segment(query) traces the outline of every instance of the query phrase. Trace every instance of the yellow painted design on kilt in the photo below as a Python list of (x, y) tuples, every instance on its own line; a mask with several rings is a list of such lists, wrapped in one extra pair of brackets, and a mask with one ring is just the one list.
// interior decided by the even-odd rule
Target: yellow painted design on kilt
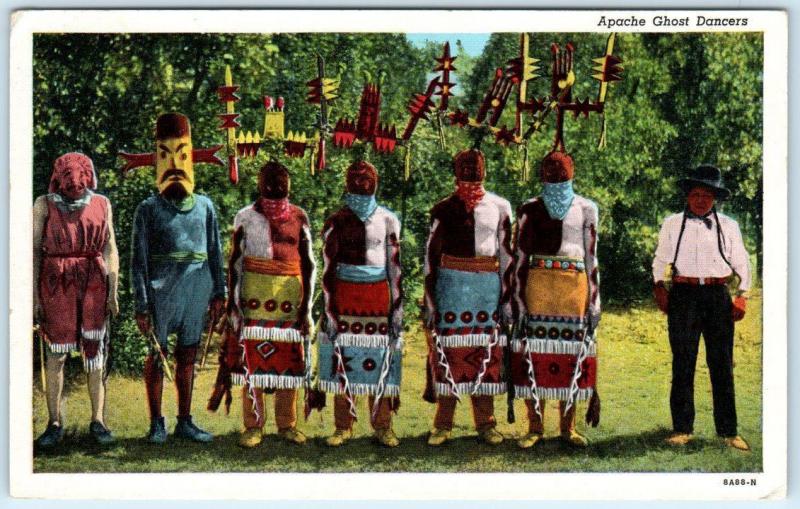
[[(297, 313), (302, 297), (302, 280), (300, 275), (288, 276), (274, 275), (245, 271), (242, 284), (241, 295), (241, 305), (245, 317), (249, 319), (270, 320), (289, 320), (293, 321), (297, 319)], [(288, 311), (286, 305), (287, 301), (291, 306)]]
[(525, 294), (528, 313), (532, 315), (583, 317), (586, 312), (588, 296), (588, 279), (585, 273), (571, 270), (556, 270), (544, 268), (531, 267), (528, 273)]

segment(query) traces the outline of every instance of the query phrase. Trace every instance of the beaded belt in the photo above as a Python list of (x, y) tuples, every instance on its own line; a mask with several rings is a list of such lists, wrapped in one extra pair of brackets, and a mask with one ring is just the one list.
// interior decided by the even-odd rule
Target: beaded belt
[(554, 256), (531, 255), (528, 266), (535, 268), (537, 268), (571, 270), (584, 271), (585, 267), (585, 263), (582, 259)]

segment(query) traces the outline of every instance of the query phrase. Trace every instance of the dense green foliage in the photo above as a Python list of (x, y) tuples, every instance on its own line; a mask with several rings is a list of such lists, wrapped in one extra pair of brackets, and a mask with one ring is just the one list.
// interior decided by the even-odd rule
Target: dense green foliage
[[(305, 101), (305, 82), (316, 75), (315, 53), (325, 56), (329, 73), (341, 77), (340, 99), (335, 102), (330, 119), (355, 115), (364, 77), (382, 81), (382, 121), (405, 127), (407, 102), (412, 93), (423, 91), (439, 47), (414, 48), (402, 34), (161, 35), (47, 34), (34, 37), (34, 195), (45, 193), (53, 159), (66, 151), (79, 150), (91, 156), (99, 171), (100, 189), (113, 203), (123, 277), (120, 297), (122, 314), (116, 342), (119, 352), (142, 352), (132, 324), (131, 296), (127, 278), (131, 225), (134, 207), (154, 190), (152, 171), (142, 170), (134, 177), (122, 179), (117, 151), (151, 152), (155, 117), (165, 111), (178, 110), (191, 117), (195, 148), (224, 141), (216, 115), (222, 111), (215, 89), (223, 81), (225, 65), (230, 63), (243, 100), (236, 104), (245, 130), (262, 129), (262, 95), (286, 97), (286, 129), (311, 133), (317, 110)], [(604, 300), (628, 303), (648, 295), (649, 267), (662, 218), (683, 206), (673, 181), (690, 166), (709, 161), (727, 169), (725, 176), (735, 195), (724, 210), (741, 221), (749, 248), (760, 255), (761, 238), (762, 68), (763, 43), (760, 34), (620, 34), (614, 51), (624, 59), (624, 80), (610, 88), (606, 114), (608, 147), (602, 151), (596, 148), (602, 120), (566, 117), (566, 144), (576, 161), (576, 191), (598, 202), (601, 211), (600, 254)], [(329, 168), (317, 175), (309, 175), (309, 157), (287, 161), (293, 173), (292, 200), (310, 212), (317, 251), (323, 219), (340, 206), (344, 169), (357, 154), (370, 159), (381, 172), (380, 200), (401, 215), (404, 224), (403, 261), (408, 310), (413, 317), (420, 291), (428, 208), (452, 190), (451, 156), (472, 143), (466, 132), (447, 127), (447, 148), (442, 151), (431, 123), (422, 122), (411, 144), (412, 179), (403, 182), (403, 148), (385, 156), (358, 147), (350, 151), (328, 150)], [(488, 188), (509, 199), (515, 207), (538, 192), (537, 163), (552, 146), (552, 118), (527, 146), (531, 179), (522, 182), (523, 147), (503, 148), (486, 139), (482, 147), (487, 156)], [(255, 198), (257, 169), (276, 152), (274, 148), (241, 163), (241, 184), (229, 186), (224, 168), (197, 165), (197, 191), (211, 196), (217, 208), (225, 238), (229, 238), (234, 213)], [(460, 95), (451, 104), (474, 113), (495, 69), (517, 54), (516, 34), (493, 34), (482, 55), (472, 58), (456, 47)], [(597, 85), (590, 77), (592, 58), (602, 55), (607, 37), (599, 34), (532, 34), (531, 54), (542, 59), (544, 77), (529, 84), (529, 95), (543, 96), (549, 89), (549, 43), (574, 41), (577, 48), (575, 97), (595, 97)], [(134, 359), (119, 359), (118, 366), (127, 372), (139, 365)], [(501, 122), (512, 124), (510, 107)]]

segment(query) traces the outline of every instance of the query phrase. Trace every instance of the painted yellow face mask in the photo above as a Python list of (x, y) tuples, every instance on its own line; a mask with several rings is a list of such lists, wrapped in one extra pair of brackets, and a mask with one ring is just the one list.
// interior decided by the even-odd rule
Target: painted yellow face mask
[(172, 138), (160, 139), (156, 140), (156, 184), (159, 192), (163, 193), (165, 189), (172, 185), (177, 184), (183, 187), (187, 194), (192, 194), (194, 187), (193, 156), (193, 149), (190, 135)]
[(218, 145), (207, 148), (193, 148), (191, 137), (191, 128), (189, 120), (185, 115), (178, 113), (166, 113), (159, 116), (156, 121), (155, 144), (155, 152), (143, 153), (133, 153), (119, 152), (120, 156), (125, 159), (126, 163), (122, 170), (125, 175), (135, 168), (156, 166), (156, 178), (155, 183), (160, 193), (175, 185), (180, 186), (188, 195), (192, 195), (195, 185), (193, 167), (194, 163), (224, 166), (223, 162), (215, 153), (221, 149), (223, 145)]

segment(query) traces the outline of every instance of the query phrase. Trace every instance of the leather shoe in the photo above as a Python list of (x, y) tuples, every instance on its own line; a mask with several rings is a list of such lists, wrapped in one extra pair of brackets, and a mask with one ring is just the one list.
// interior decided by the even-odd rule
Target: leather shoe
[(174, 432), (175, 436), (188, 439), (196, 442), (205, 443), (211, 442), (213, 439), (213, 435), (201, 429), (192, 422), (191, 416), (179, 417)]
[(694, 439), (693, 434), (677, 432), (672, 434), (664, 440), (666, 443), (672, 446), (685, 446)]
[(738, 450), (748, 452), (751, 450), (749, 445), (742, 437), (737, 435), (733, 437), (727, 437), (723, 440), (727, 446)]
[(113, 443), (115, 440), (112, 434), (105, 425), (97, 421), (92, 421), (89, 426), (89, 431), (92, 436), (96, 442), (100, 445), (107, 445)]
[(58, 424), (50, 423), (44, 432), (37, 438), (36, 443), (37, 446), (43, 449), (49, 449), (53, 447), (63, 440), (64, 434), (64, 428)]
[(167, 440), (167, 434), (165, 426), (165, 422), (164, 417), (159, 417), (151, 420), (150, 430), (147, 438), (149, 442), (157, 444), (164, 444)]

